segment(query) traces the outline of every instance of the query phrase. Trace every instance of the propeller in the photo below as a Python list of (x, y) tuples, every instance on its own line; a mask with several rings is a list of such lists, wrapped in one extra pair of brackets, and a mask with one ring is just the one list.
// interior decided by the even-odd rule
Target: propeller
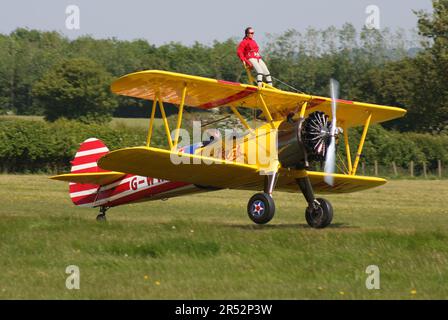
[(336, 126), (337, 119), (336, 117), (338, 94), (339, 96), (339, 82), (334, 79), (330, 79), (330, 86), (331, 100), (332, 98), (331, 105), (332, 119), (331, 123), (330, 142), (326, 155), (325, 162), (324, 170), (325, 174), (324, 180), (328, 185), (333, 186), (334, 182), (334, 178), (332, 174), (335, 172), (336, 152), (336, 140), (335, 136), (337, 127)]

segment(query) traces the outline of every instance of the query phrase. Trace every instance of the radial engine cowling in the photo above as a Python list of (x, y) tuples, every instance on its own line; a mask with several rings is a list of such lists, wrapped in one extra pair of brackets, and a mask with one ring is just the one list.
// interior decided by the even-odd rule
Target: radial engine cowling
[(330, 123), (326, 114), (318, 111), (310, 114), (307, 118), (294, 121), (291, 119), (282, 122), (278, 128), (278, 156), (280, 162), (283, 168), (305, 169), (309, 167), (309, 162), (316, 161), (324, 161), (326, 153), (330, 140)]

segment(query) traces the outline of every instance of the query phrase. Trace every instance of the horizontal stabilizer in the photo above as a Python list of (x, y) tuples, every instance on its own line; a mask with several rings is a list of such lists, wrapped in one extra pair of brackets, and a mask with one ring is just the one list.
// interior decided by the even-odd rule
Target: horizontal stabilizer
[(125, 176), (125, 173), (117, 172), (88, 172), (86, 173), (75, 173), (63, 174), (55, 176), (50, 177), (50, 179), (69, 182), (85, 184), (105, 185), (115, 181)]

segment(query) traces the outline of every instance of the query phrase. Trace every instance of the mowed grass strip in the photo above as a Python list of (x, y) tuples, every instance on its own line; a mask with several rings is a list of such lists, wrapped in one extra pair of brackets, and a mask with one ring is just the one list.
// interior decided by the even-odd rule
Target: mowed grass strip
[[(124, 118), (114, 117), (108, 125), (114, 128), (128, 127), (133, 128), (148, 128), (149, 124), (149, 118)], [(15, 119), (19, 120), (40, 121), (44, 121), (44, 116), (12, 115), (0, 115), (0, 119)], [(163, 120), (155, 117), (155, 126), (163, 125)]]
[[(67, 184), (50, 180), (44, 175), (0, 175), (0, 299), (107, 299), (381, 299), (448, 299), (448, 211), (445, 204), (448, 193), (448, 181), (392, 181), (380, 188), (355, 194), (323, 196), (332, 201), (335, 211), (333, 225), (321, 231), (307, 227), (304, 216), (305, 202), (300, 194), (274, 193), (277, 210), (275, 218), (266, 226), (255, 226), (246, 215), (246, 204), (253, 192), (226, 190), (160, 201), (127, 205), (108, 210), (108, 223), (96, 223), (97, 210), (77, 208), (70, 202)], [(381, 290), (366, 290), (366, 270), (370, 264), (380, 267)], [(73, 264), (80, 268), (80, 290), (67, 290), (65, 268)]]

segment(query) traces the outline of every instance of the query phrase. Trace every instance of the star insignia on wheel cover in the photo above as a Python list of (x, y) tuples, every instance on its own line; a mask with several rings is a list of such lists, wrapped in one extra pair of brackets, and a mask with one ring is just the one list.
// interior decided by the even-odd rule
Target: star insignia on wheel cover
[(258, 201), (254, 202), (253, 206), (253, 210), (252, 210), (254, 214), (258, 215), (262, 214), (263, 210), (264, 212), (264, 207), (261, 201)]

